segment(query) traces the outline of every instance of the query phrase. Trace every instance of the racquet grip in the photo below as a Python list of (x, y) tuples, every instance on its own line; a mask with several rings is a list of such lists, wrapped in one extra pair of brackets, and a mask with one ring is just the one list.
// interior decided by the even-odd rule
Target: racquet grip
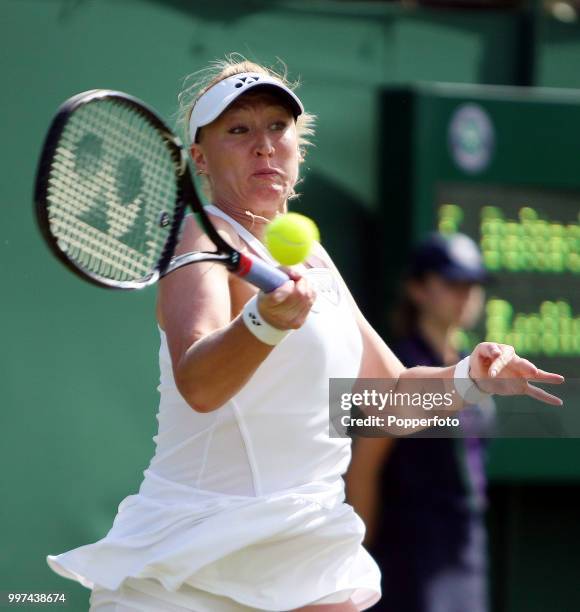
[(240, 254), (240, 260), (238, 268), (235, 272), (237, 275), (267, 293), (271, 292), (289, 280), (289, 277), (282, 271), (254, 256), (250, 254)]

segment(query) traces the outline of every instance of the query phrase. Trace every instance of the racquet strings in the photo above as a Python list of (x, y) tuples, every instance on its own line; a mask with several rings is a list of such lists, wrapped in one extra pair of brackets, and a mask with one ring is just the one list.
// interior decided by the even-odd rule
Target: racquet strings
[(79, 107), (70, 115), (57, 143), (48, 178), (47, 209), (50, 228), (60, 248), (77, 267), (94, 275), (113, 281), (139, 281), (151, 275), (160, 260), (170, 229), (178, 192), (176, 173), (177, 162), (160, 132), (135, 108), (118, 100), (104, 98), (93, 100)]

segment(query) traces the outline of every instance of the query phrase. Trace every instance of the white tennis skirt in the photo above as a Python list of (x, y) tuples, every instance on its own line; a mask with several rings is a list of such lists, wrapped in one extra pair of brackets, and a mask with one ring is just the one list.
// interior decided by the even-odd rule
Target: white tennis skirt
[(49, 555), (46, 560), (54, 571), (93, 590), (92, 609), (102, 612), (109, 610), (202, 611), (292, 610), (309, 604), (352, 600), (359, 610), (365, 610), (380, 598), (380, 570), (361, 544), (365, 527), (350, 505), (343, 503), (343, 482), (315, 482), (260, 498), (215, 494), (178, 485), (149, 474), (138, 495), (129, 496), (122, 502), (112, 528), (102, 540), (55, 556)]
[[(159, 582), (151, 579), (134, 579), (128, 578), (117, 590), (113, 591), (96, 587), (92, 592), (90, 599), (90, 612), (158, 612), (162, 610), (166, 612), (250, 612), (258, 609), (243, 605), (229, 598), (198, 589), (185, 584), (176, 592), (167, 591)], [(312, 605), (337, 603), (349, 600), (353, 590), (347, 590), (325, 597), (312, 603)]]

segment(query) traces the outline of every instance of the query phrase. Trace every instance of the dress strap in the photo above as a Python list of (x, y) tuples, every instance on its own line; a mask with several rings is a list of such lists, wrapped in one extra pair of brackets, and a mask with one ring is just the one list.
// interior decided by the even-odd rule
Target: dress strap
[(238, 222), (232, 218), (226, 213), (214, 205), (209, 204), (204, 207), (206, 212), (219, 217), (223, 219), (230, 224), (237, 233), (252, 249), (256, 253), (263, 259), (275, 266), (279, 266), (270, 254), (265, 246), (252, 234)]

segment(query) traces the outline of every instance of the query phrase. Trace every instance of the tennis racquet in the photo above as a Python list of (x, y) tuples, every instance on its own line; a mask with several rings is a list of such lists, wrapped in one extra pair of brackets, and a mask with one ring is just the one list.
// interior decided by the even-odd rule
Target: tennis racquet
[[(151, 285), (164, 276), (186, 265), (201, 262), (216, 262), (225, 265), (230, 271), (267, 292), (273, 290), (289, 279), (285, 273), (250, 254), (240, 253), (225, 241), (213, 226), (196, 191), (189, 168), (188, 155), (180, 141), (154, 111), (136, 98), (117, 91), (98, 89), (81, 93), (67, 100), (57, 111), (46, 138), (38, 166), (35, 190), (36, 217), (42, 234), (55, 256), (82, 279), (103, 287), (121, 289), (140, 289)], [(173, 257), (188, 205), (194, 213), (198, 223), (217, 248), (212, 252), (192, 252)]]

